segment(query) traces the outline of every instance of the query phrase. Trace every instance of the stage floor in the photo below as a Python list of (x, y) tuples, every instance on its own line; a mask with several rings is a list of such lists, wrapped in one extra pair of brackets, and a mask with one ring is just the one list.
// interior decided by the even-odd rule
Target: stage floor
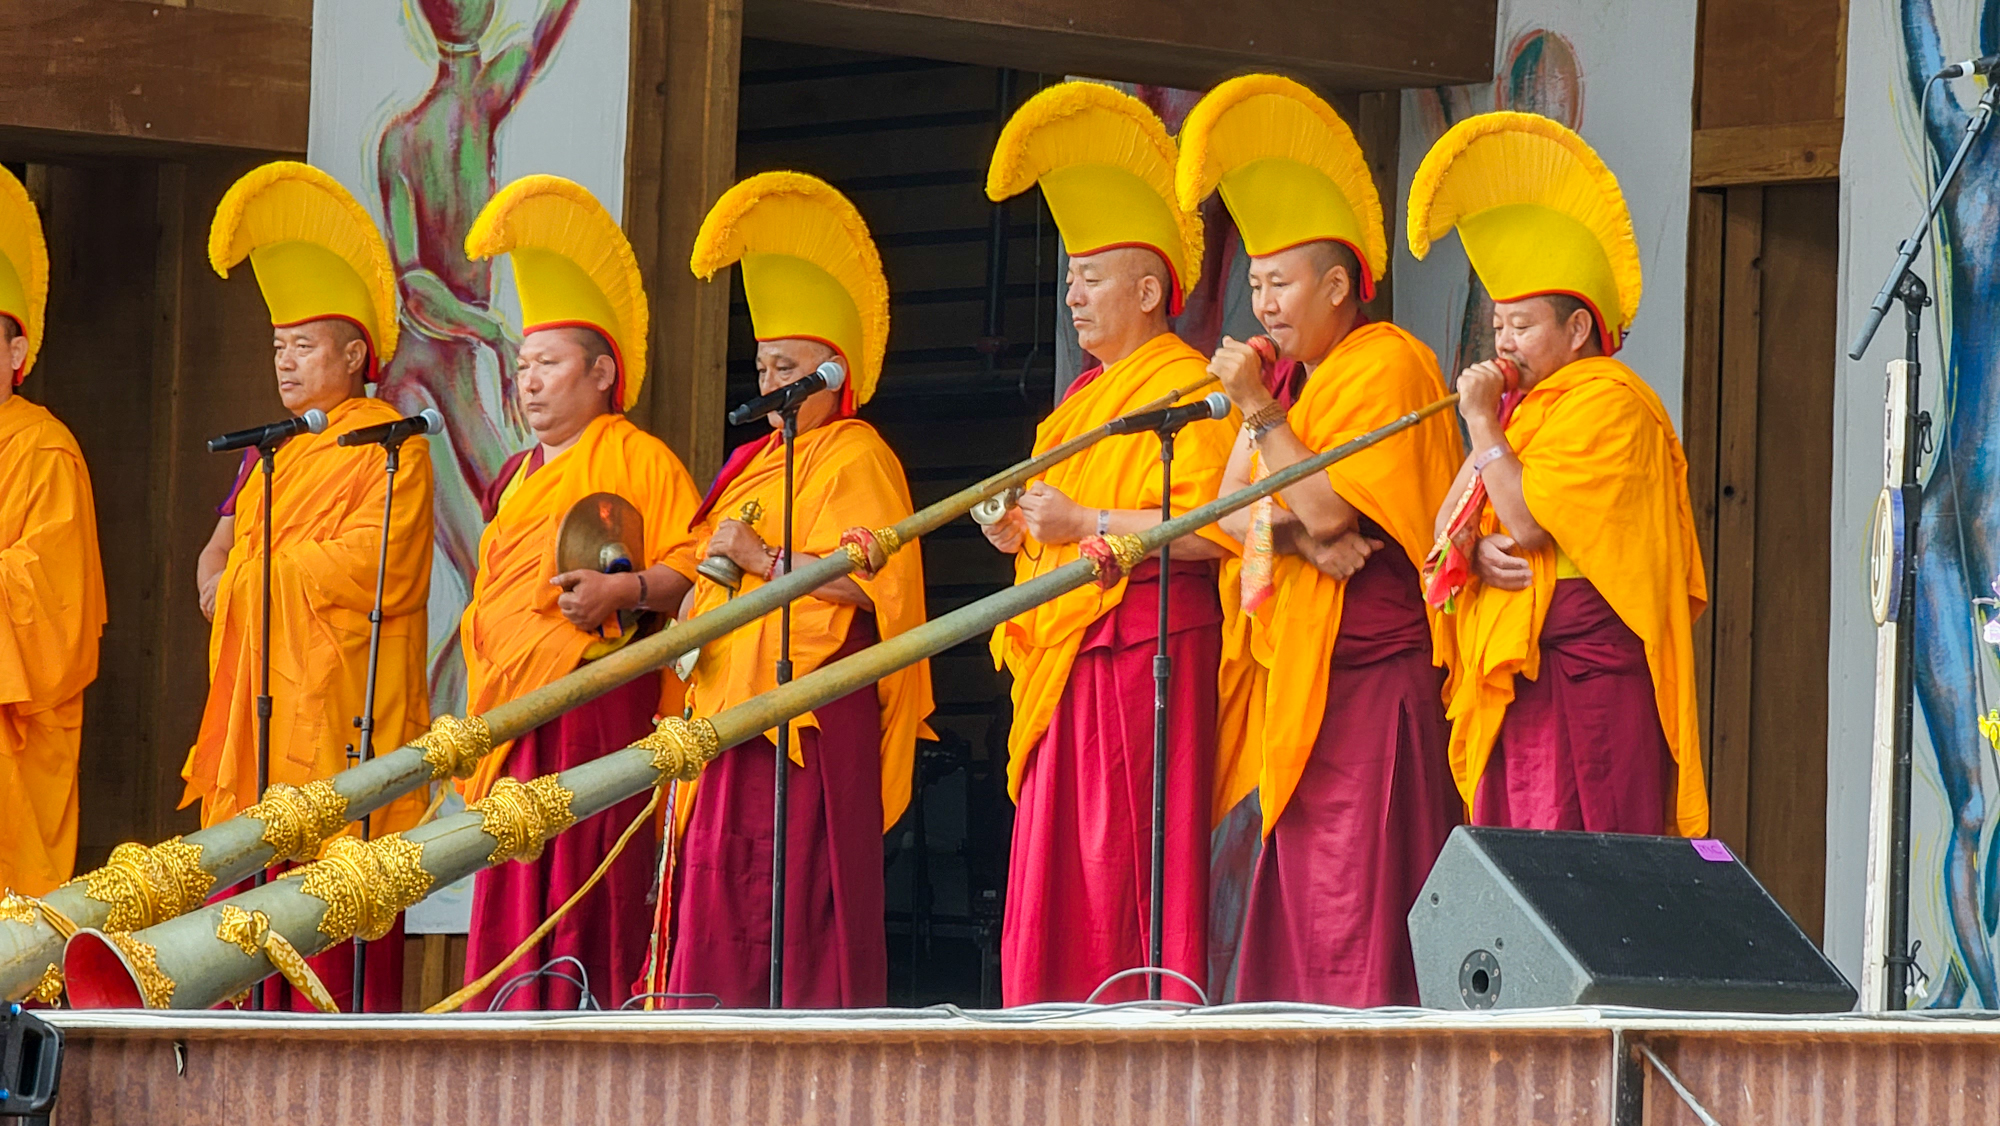
[(887, 1011), (858, 1014), (550, 1014), (515, 1017), (320, 1017), (240, 1013), (60, 1012), (44, 1014), (67, 1033), (57, 1124), (271, 1122), (291, 1126), (401, 1122), (748, 1123), (807, 1126), (823, 1123), (1098, 1123), (1615, 1124), (1701, 1124), (1643, 1053), (1651, 1051), (1722, 1125), (1842, 1123), (2000, 1124), (2000, 1019), (1917, 1016), (1760, 1017), (1582, 1008), (1475, 1014), (1236, 1005), (1189, 1013), (1126, 1009), (1056, 1013)]

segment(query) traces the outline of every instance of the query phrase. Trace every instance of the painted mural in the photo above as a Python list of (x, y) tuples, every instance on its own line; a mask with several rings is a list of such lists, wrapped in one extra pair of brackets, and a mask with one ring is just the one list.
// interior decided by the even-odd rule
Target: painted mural
[[(1974, 148), (1933, 233), (1939, 248), (1929, 280), (1939, 304), (1933, 326), (1941, 333), (1942, 364), (1926, 368), (1935, 390), (1932, 456), (1927, 468), (1918, 551), (1916, 688), (1931, 752), (1917, 756), (1919, 798), (1936, 804), (1917, 824), (1913, 896), (1929, 895), (1929, 910), (1913, 907), (1913, 933), (1932, 954), (1919, 949), (1921, 1006), (2000, 1008), (1995, 966), (1996, 931), (2000, 929), (2000, 837), (1994, 833), (1995, 738), (2000, 738), (2000, 715), (1994, 715), (1995, 641), (2000, 641), (1995, 579), (2000, 572), (2000, 330), (1991, 319), (2000, 288), (2000, 150), (1991, 131)], [(1934, 4), (1929, 0), (1900, 0), (1897, 13), (1898, 73), (1897, 110), (1908, 128), (1921, 188), (1927, 189), (1955, 149), (1978, 89), (1966, 83), (1940, 82), (1924, 100), (1927, 78), (1954, 58), (2000, 51), (2000, 0)], [(1886, 269), (1895, 242), (1855, 231), (1854, 252)], [(1900, 317), (1892, 313), (1869, 356), (1877, 364), (1901, 352)], [(1917, 216), (1920, 194), (1911, 192), (1905, 225)]]
[(502, 183), (529, 172), (553, 172), (581, 181), (617, 212), (622, 193), (630, 0), (321, 0), (316, 11), (311, 159), (346, 184), (376, 212), (397, 269), (403, 341), (377, 392), (408, 414), (433, 406), (446, 418), (446, 434), (432, 439), (438, 486), (430, 654), (434, 710), (460, 710), (465, 688), (456, 625), (469, 595), (482, 523), (479, 499), (506, 458), (532, 441), (515, 399), (513, 374), (519, 322), (502, 263), (469, 261), (462, 245), (473, 218)]

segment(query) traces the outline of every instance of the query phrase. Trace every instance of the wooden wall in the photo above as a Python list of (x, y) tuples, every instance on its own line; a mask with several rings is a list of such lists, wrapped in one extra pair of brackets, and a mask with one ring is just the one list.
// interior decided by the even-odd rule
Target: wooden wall
[(79, 871), (97, 866), (117, 842), (154, 840), (195, 827), (193, 810), (175, 812), (181, 793), (179, 771), (196, 732), (206, 689), (207, 622), (199, 612), (194, 576), (195, 558), (214, 526), (213, 509), (234, 476), (235, 460), (206, 453), (204, 438), (281, 413), (269, 360), (268, 315), (248, 275), (226, 283), (211, 272), (204, 256), (209, 219), (226, 186), (263, 157), (246, 155), (170, 162), (123, 158), (32, 166), (30, 182), (43, 211), (51, 253), (51, 289), (45, 351), (23, 392), (50, 407), (77, 435), (93, 475), (109, 605), (98, 680), (87, 693), (82, 757)]
[(1837, 176), (1844, 78), (1845, 0), (1705, 0), (1700, 25), (1690, 240), (1688, 355), (1684, 425), (1691, 491), (1709, 577), (1711, 610), (1696, 624), (1697, 672), (1715, 834), (1732, 845), (1810, 935), (1823, 926), (1826, 775), (1827, 628), (1823, 602), (1830, 575), (1830, 523), (1839, 233)]

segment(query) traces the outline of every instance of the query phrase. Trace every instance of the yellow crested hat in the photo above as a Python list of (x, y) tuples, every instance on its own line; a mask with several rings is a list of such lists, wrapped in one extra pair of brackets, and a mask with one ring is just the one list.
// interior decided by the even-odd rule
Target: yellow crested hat
[(1174, 187), (1177, 149), (1157, 116), (1140, 100), (1099, 82), (1069, 81), (1045, 89), (1022, 104), (1001, 132), (989, 168), (985, 192), (995, 202), (1020, 194), (1038, 181), (1069, 255), (1083, 256), (1118, 247), (1137, 246), (1154, 250), (1166, 262), (1172, 278), (1169, 311), (1176, 314), (1198, 279), (1204, 250), (1199, 216), (1179, 206)]
[(523, 334), (559, 327), (581, 327), (595, 330), (610, 343), (618, 370), (613, 399), (620, 411), (632, 409), (646, 374), (649, 308), (635, 255), (619, 224), (585, 187), (556, 175), (524, 176), (499, 190), (480, 212), (466, 236), (465, 251), (474, 261), (509, 253), (522, 312)]
[(36, 208), (21, 182), (9, 171), (0, 166), (0, 313), (14, 320), (28, 345), (24, 362), (11, 378), (17, 387), (34, 366), (42, 341), (49, 275), (49, 261), (43, 229)]
[(1641, 263), (1628, 208), (1613, 174), (1580, 135), (1537, 113), (1495, 112), (1466, 119), (1447, 131), (1422, 161), (1409, 190), (1408, 241), (1414, 257), (1424, 259), (1432, 243), (1455, 226), (1474, 270), (1494, 301), (1503, 302), (1550, 294), (1569, 294), (1586, 302), (1594, 311), (1606, 353), (1616, 352), (1632, 323), (1642, 292)]
[(1350, 128), (1324, 100), (1296, 81), (1276, 75), (1256, 74), (1232, 78), (1209, 91), (1188, 115), (1181, 130), (1176, 186), (1180, 208), (1193, 213), (1218, 187), (1250, 255), (1260, 257), (1311, 242), (1331, 239), (1347, 246), (1365, 268), (1359, 283), (1362, 300), (1373, 299), (1376, 282), (1386, 273), (1388, 254), (1383, 212), (1372, 174)]
[(276, 328), (333, 318), (349, 321), (362, 331), (371, 350), (369, 380), (396, 351), (399, 330), (395, 300), (395, 273), (384, 241), (370, 215), (340, 183), (317, 168), (300, 162), (278, 161), (256, 168), (237, 181), (218, 204), (208, 243), (209, 262), (221, 277), (248, 256)]
[(822, 180), (798, 172), (769, 172), (750, 177), (724, 192), (703, 220), (689, 260), (692, 273), (706, 281), (725, 266), (741, 261), (744, 287), (756, 336), (759, 341), (799, 338), (816, 340), (837, 350), (850, 369), (848, 407), (867, 403), (876, 389), (883, 366), (889, 320), (889, 295), (879, 253), (861, 216), (846, 197)]

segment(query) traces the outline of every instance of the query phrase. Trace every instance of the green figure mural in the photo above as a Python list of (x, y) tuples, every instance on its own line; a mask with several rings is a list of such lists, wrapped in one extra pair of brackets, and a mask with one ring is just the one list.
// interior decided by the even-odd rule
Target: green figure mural
[[(496, 0), (412, 0), (436, 45), (436, 77), (423, 97), (389, 118), (378, 139), (377, 174), (388, 242), (399, 280), (403, 343), (380, 384), (380, 395), (408, 414), (433, 406), (445, 416), (449, 460), (433, 445), (436, 474), (436, 526), (440, 552), (459, 582), (434, 582), (431, 621), (455, 624), (469, 595), (483, 525), (479, 500), (506, 458), (528, 444), (530, 434), (519, 415), (513, 384), (516, 337), (493, 307), (492, 263), (468, 261), (463, 244), (473, 219), (497, 189), (497, 132), (550, 61), (581, 0), (545, 0), (529, 34), (491, 48), (481, 45), (495, 18)], [(457, 709), (465, 693), (455, 627), (432, 644), (430, 671), (434, 709)]]

